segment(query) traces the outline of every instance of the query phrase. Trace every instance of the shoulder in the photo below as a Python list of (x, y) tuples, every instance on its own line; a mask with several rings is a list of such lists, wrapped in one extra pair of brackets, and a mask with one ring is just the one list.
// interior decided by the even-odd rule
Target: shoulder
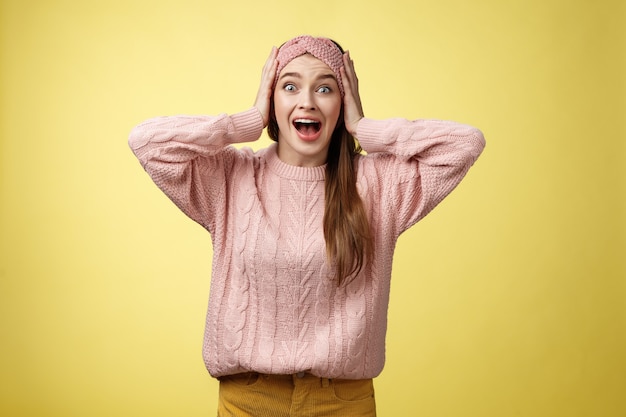
[(257, 149), (246, 146), (238, 147), (230, 145), (221, 150), (219, 157), (224, 165), (227, 171), (231, 171), (233, 175), (237, 172), (246, 171), (244, 172), (252, 173), (262, 169), (268, 165), (274, 158), (275, 153), (275, 144), (270, 144), (269, 146)]

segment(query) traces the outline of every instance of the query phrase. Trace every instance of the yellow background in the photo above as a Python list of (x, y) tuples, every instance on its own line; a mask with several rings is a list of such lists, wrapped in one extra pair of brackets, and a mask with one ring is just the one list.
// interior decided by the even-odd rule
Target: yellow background
[(375, 383), (380, 416), (477, 417), (621, 417), (626, 415), (626, 88), (626, 9), (623, 1), (533, 0), (292, 1), (108, 0), (1, 0), (0, 13), (0, 163), (0, 416), (214, 416), (217, 385), (203, 369), (201, 345), (210, 273), (209, 235), (177, 210), (148, 179), (125, 143), (131, 127), (149, 117), (166, 114), (230, 113), (247, 109), (254, 101), (261, 68), (272, 46), (303, 33), (329, 36), (339, 41), (355, 58), (366, 116), (451, 119), (481, 127), (489, 143), (484, 153), (457, 190), (427, 218), (401, 238), (395, 259), (386, 368)]

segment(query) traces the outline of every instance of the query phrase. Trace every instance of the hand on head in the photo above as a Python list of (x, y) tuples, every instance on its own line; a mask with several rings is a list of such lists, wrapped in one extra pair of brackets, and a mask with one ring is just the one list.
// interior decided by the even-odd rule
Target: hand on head
[(358, 79), (354, 67), (354, 63), (350, 56), (349, 51), (346, 51), (343, 56), (343, 66), (340, 70), (345, 92), (344, 99), (344, 118), (346, 129), (355, 137), (358, 123), (364, 116), (362, 105), (358, 88)]
[(254, 106), (258, 109), (262, 116), (264, 127), (268, 125), (270, 114), (270, 103), (273, 91), (274, 83), (278, 62), (276, 59), (279, 49), (273, 46), (271, 52), (263, 68), (260, 85)]

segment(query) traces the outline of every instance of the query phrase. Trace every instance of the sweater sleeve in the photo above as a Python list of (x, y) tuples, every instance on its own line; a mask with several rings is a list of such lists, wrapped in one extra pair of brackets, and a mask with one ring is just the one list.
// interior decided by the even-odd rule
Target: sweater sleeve
[(473, 127), (449, 121), (392, 119), (382, 120), (362, 119), (358, 125), (357, 137), (362, 147), (368, 154), (365, 160), (373, 161), (372, 167), (363, 174), (370, 177), (368, 181), (376, 184), (387, 207), (395, 212), (396, 230), (398, 235), (424, 217), (436, 206), (458, 185), (485, 147), (485, 140), (481, 131)]
[(263, 127), (261, 115), (255, 107), (244, 112), (232, 115), (206, 116), (177, 116), (153, 118), (141, 123), (132, 130), (129, 137), (129, 146), (143, 167), (158, 187), (188, 216), (212, 232), (214, 228), (215, 212), (223, 208), (225, 198), (226, 182), (238, 156), (237, 150), (227, 145), (253, 141), (260, 137)]

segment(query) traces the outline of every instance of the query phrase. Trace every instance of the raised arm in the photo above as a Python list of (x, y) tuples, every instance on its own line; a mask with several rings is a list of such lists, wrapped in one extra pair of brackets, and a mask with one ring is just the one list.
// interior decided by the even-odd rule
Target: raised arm
[(222, 210), (225, 203), (222, 197), (231, 170), (240, 153), (232, 147), (226, 146), (234, 143), (254, 141), (260, 137), (263, 127), (262, 119), (258, 110), (254, 107), (247, 111), (230, 116), (225, 114), (217, 116), (185, 116), (163, 117), (151, 119), (133, 128), (129, 138), (129, 145), (143, 167), (155, 183), (183, 212), (209, 230), (213, 230), (216, 212)]
[(481, 131), (473, 127), (449, 121), (392, 119), (384, 120), (373, 120), (364, 117), (359, 91), (358, 79), (351, 55), (347, 51), (343, 57), (344, 64), (341, 71), (345, 91), (344, 102), (344, 121), (349, 132), (358, 139), (364, 150), (368, 153), (368, 157), (361, 159), (361, 175), (368, 183), (367, 189), (381, 194), (374, 199), (384, 198), (397, 221), (395, 226), (398, 234), (405, 230), (426, 215), (450, 193), (460, 182), (481, 153), (485, 145), (485, 140)]
[(390, 204), (396, 219), (396, 229), (399, 234), (421, 219), (445, 198), (461, 181), (484, 149), (485, 141), (481, 131), (473, 127), (449, 121), (392, 119), (384, 120), (375, 120), (364, 118), (358, 124), (357, 137), (368, 156), (364, 158), (363, 170), (368, 182), (381, 185), (381, 196)]
[(273, 48), (263, 68), (261, 79), (254, 106), (247, 111), (231, 115), (207, 116), (181, 116), (153, 118), (142, 123), (133, 129), (129, 138), (129, 145), (141, 164), (155, 182), (181, 210), (193, 219), (211, 230), (214, 219), (215, 206), (219, 201), (236, 159), (243, 157), (240, 153), (227, 145), (254, 141), (258, 139), (269, 118), (271, 96), (276, 68), (276, 48)]

